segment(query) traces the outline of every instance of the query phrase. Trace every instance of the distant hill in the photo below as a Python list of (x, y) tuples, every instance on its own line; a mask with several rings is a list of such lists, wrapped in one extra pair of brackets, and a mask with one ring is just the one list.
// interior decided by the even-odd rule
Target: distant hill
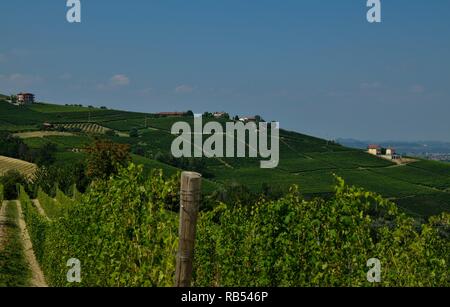
[[(244, 184), (254, 191), (260, 191), (264, 185), (285, 190), (294, 184), (298, 185), (301, 191), (306, 197), (325, 196), (332, 193), (335, 181), (334, 174), (342, 177), (350, 184), (360, 186), (394, 200), (406, 211), (413, 215), (426, 216), (450, 210), (450, 164), (422, 160), (406, 165), (398, 166), (390, 162), (368, 154), (361, 150), (344, 146), (318, 138), (290, 131), (280, 130), (280, 163), (278, 168), (271, 170), (260, 169), (259, 159), (215, 158), (201, 160), (208, 179), (206, 184), (209, 191), (226, 183), (237, 183)], [(44, 122), (60, 125), (75, 123), (95, 124), (95, 131), (113, 130), (121, 135), (104, 136), (116, 142), (130, 144), (133, 152), (135, 161), (145, 165), (147, 169), (162, 168), (169, 174), (186, 167), (182, 165), (175, 166), (162, 157), (167, 156), (174, 136), (170, 134), (170, 127), (177, 121), (183, 120), (189, 122), (193, 121), (192, 117), (177, 118), (159, 117), (153, 114), (72, 106), (41, 104), (19, 107), (0, 101), (0, 129), (12, 132), (29, 131), (37, 131)], [(47, 142), (52, 142), (58, 145), (58, 162), (69, 163), (75, 159), (83, 159), (83, 155), (73, 149), (81, 148), (90, 143), (95, 136), (86, 129), (73, 135), (40, 135), (43, 137), (27, 137), (24, 141), (32, 148), (41, 146)], [(132, 128), (139, 130), (139, 137), (133, 138), (126, 136)]]

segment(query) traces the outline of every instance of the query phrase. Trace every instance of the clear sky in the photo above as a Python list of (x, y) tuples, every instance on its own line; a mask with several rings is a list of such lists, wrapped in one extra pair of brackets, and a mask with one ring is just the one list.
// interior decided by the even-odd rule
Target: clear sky
[(82, 24), (67, 23), (65, 0), (1, 0), (0, 5), (0, 93), (10, 94), (20, 91), (33, 91), (39, 100), (61, 103), (77, 103), (148, 112), (192, 110), (196, 112), (225, 110), (232, 114), (248, 115), (261, 114), (266, 120), (279, 120), (281, 127), (330, 139), (340, 137), (383, 140), (450, 140), (450, 0), (382, 0), (382, 24), (369, 24), (366, 19), (366, 0), (98, 0), (82, 0)]

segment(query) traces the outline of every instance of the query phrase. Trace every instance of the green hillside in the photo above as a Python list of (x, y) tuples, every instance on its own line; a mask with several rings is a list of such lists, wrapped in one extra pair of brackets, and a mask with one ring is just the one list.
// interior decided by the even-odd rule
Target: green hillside
[[(254, 191), (260, 191), (265, 184), (285, 190), (294, 184), (298, 185), (301, 191), (306, 197), (319, 196), (326, 196), (332, 192), (335, 181), (334, 174), (342, 177), (349, 183), (378, 193), (393, 200), (408, 213), (419, 216), (427, 216), (450, 210), (450, 164), (427, 161), (419, 161), (400, 166), (358, 150), (352, 149), (324, 140), (294, 132), (280, 130), (280, 163), (278, 169), (266, 170), (259, 167), (259, 159), (242, 158), (244, 159), (224, 158), (202, 159), (206, 173), (208, 191), (223, 184), (234, 183), (244, 184)], [(45, 121), (54, 124), (77, 123), (94, 123), (121, 134), (114, 136), (104, 136), (116, 142), (130, 144), (134, 154), (133, 159), (148, 169), (161, 168), (170, 174), (178, 171), (180, 166), (174, 166), (165, 158), (170, 152), (170, 147), (174, 136), (169, 133), (173, 123), (180, 120), (192, 122), (192, 117), (181, 118), (159, 117), (154, 114), (149, 114), (73, 106), (65, 106), (45, 104), (17, 107), (0, 100), (0, 129), (14, 132), (38, 130)], [(53, 136), (33, 137), (24, 139), (27, 145), (35, 149), (50, 141), (58, 146), (58, 160), (62, 163), (68, 163), (73, 159), (82, 159), (82, 154), (73, 149), (82, 148), (94, 139), (95, 135), (80, 131), (72, 136)], [(123, 136), (132, 129), (139, 129), (139, 138)]]

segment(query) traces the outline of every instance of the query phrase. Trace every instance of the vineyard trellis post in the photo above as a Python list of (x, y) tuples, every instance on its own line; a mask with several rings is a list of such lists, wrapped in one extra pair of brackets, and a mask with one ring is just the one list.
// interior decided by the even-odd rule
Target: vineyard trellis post
[(176, 262), (175, 287), (187, 287), (191, 286), (194, 252), (196, 227), (201, 195), (201, 174), (193, 172), (183, 172), (181, 176), (180, 205), (179, 243)]

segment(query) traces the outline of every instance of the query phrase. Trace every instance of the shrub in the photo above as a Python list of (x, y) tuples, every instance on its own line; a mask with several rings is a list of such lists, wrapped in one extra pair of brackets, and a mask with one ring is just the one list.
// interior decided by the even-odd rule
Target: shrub
[(127, 165), (131, 158), (129, 153), (130, 147), (128, 144), (117, 144), (111, 141), (105, 140), (97, 140), (94, 144), (86, 149), (89, 155), (87, 162), (87, 175), (93, 179), (108, 179), (112, 175), (117, 174), (120, 167)]
[(17, 199), (18, 197), (18, 190), (17, 186), (22, 185), (26, 186), (27, 185), (27, 181), (25, 177), (19, 172), (15, 170), (10, 170), (0, 178), (0, 183), (3, 187), (3, 197), (6, 199), (10, 200)]

